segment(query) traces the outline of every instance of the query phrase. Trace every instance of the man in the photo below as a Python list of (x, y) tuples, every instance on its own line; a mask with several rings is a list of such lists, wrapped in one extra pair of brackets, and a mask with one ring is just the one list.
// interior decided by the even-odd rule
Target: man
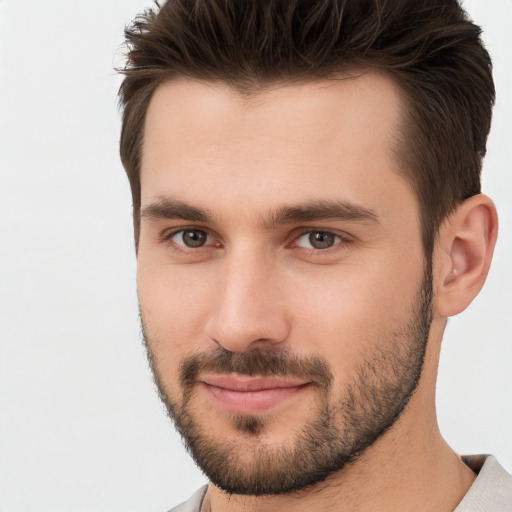
[(120, 98), (124, 109), (120, 152), (132, 187), (138, 267), (138, 289), (145, 344), (161, 397), (194, 458), (211, 482), (175, 511), (303, 510), (342, 511), (433, 511), (512, 510), (512, 479), (493, 457), (459, 457), (442, 439), (435, 416), (435, 384), (440, 347), (446, 319), (464, 310), (484, 285), (497, 235), (497, 213), (491, 200), (480, 192), (480, 173), (494, 98), (490, 59), (480, 40), (478, 31), (455, 0), (335, 0), (286, 2), (226, 0), (199, 1), (170, 0), (157, 11), (146, 12), (127, 31), (129, 54)]

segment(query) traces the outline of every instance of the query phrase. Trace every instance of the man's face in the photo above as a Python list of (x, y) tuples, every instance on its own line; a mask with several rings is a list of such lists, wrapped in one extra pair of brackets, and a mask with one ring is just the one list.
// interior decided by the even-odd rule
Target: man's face
[(374, 72), (353, 79), (284, 86), (244, 98), (228, 87), (182, 80), (161, 86), (152, 99), (146, 121), (141, 174), (142, 216), (138, 262), (138, 290), (146, 344), (161, 395), (196, 460), (213, 483), (231, 493), (264, 494), (287, 492), (316, 483), (353, 460), (398, 420), (419, 380), (430, 321), (431, 277), (421, 244), (418, 207), (413, 191), (401, 176), (393, 148), (400, 124), (400, 97), (391, 79)]

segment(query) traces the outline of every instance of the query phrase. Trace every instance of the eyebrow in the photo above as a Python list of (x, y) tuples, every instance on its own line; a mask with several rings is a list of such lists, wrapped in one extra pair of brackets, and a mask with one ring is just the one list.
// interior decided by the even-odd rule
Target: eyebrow
[(354, 203), (340, 200), (341, 201), (315, 201), (293, 206), (284, 206), (271, 213), (263, 223), (265, 227), (272, 228), (282, 224), (334, 220), (361, 222), (380, 223), (379, 217), (375, 211), (369, 208), (363, 207)]
[(181, 201), (168, 198), (162, 198), (158, 201), (150, 204), (141, 210), (141, 218), (150, 220), (171, 219), (179, 219), (189, 221), (202, 222), (207, 223), (212, 221), (212, 216), (206, 209), (198, 208)]
[[(266, 229), (276, 228), (281, 225), (308, 222), (335, 220), (368, 223), (380, 223), (379, 217), (374, 210), (348, 201), (331, 201), (323, 200), (314, 201), (292, 206), (283, 206), (261, 218), (261, 226)], [(159, 200), (144, 207), (141, 211), (141, 218), (150, 220), (175, 219), (196, 222), (209, 223), (214, 222), (214, 217), (209, 210), (193, 206), (183, 201), (170, 198), (160, 198)]]

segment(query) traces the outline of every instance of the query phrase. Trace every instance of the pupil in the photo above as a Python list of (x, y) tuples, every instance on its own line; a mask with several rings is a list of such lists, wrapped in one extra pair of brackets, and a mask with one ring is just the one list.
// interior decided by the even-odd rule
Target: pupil
[(206, 233), (203, 231), (196, 230), (194, 231), (185, 231), (182, 236), (183, 241), (186, 246), (191, 247), (199, 247), (203, 245), (206, 241)]
[(309, 240), (312, 246), (317, 249), (325, 249), (333, 246), (335, 239), (335, 235), (331, 233), (321, 232), (314, 232), (309, 235)]

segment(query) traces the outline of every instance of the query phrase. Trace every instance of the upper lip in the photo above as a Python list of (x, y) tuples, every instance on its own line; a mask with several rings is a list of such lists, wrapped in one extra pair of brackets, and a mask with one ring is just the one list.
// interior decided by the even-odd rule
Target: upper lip
[(254, 377), (235, 375), (208, 375), (201, 378), (200, 381), (208, 385), (222, 388), (234, 391), (258, 391), (279, 388), (287, 388), (300, 386), (311, 382), (303, 379), (292, 379), (281, 377), (272, 376), (268, 377), (264, 377), (258, 376)]

